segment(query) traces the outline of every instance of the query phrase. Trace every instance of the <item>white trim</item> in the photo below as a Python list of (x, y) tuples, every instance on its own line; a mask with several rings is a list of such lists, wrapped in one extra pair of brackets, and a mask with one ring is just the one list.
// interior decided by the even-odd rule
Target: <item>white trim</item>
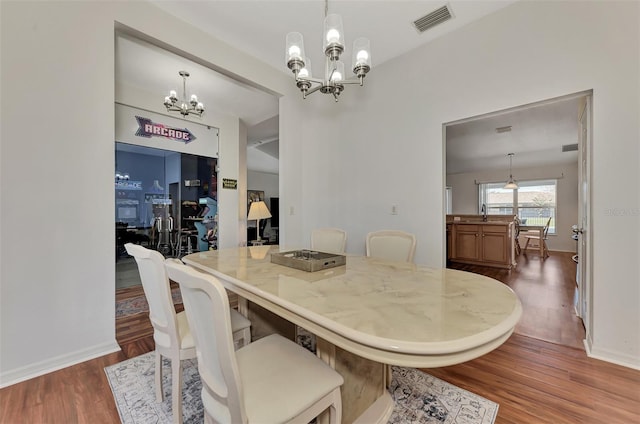
[(640, 370), (640, 358), (637, 357), (630, 354), (626, 354), (606, 349), (595, 347), (585, 339), (584, 342), (586, 352), (588, 357), (616, 364), (622, 366), (638, 370)]
[[(560, 173), (562, 174), (559, 176), (544, 178), (529, 178), (521, 180), (520, 181), (524, 182), (537, 181), (556, 180), (563, 179), (564, 177), (564, 173)], [(500, 179), (502, 180), (483, 180), (485, 181), (473, 180), (476, 185), (486, 184), (490, 184), (505, 183), (505, 179)], [(518, 180), (515, 181), (518, 182)]]
[(44, 361), (33, 363), (26, 366), (9, 371), (0, 374), (0, 388), (2, 388), (15, 384), (55, 371), (87, 361), (101, 356), (120, 351), (120, 347), (115, 340), (112, 342), (93, 346), (89, 348), (50, 358)]

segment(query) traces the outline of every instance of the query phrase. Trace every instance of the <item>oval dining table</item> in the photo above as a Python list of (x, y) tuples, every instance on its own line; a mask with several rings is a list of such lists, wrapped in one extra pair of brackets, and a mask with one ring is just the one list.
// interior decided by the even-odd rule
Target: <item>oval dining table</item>
[(423, 368), (448, 366), (471, 360), (494, 350), (509, 338), (522, 314), (521, 302), (508, 286), (494, 279), (476, 274), (443, 268), (437, 268), (354, 255), (346, 255), (346, 265), (314, 272), (307, 272), (270, 262), (271, 254), (281, 251), (279, 246), (251, 246), (194, 253), (181, 258), (186, 264), (217, 277), (228, 290), (239, 296), (239, 311), (252, 320), (252, 336), (263, 336), (277, 328), (261, 321), (267, 319), (263, 313), (253, 312), (266, 310), (278, 317), (315, 335), (317, 342), (317, 355), (343, 375), (345, 382), (342, 388), (343, 408), (342, 423), (386, 422), (393, 411), (393, 400), (386, 389), (390, 379), (389, 365)]

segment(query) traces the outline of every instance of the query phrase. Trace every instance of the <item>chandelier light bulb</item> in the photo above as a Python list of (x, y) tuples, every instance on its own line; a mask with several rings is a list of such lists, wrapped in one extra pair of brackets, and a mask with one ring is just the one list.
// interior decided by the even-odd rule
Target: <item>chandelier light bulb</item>
[(332, 28), (327, 32), (326, 37), (328, 43), (330, 44), (339, 42), (340, 38), (340, 34), (336, 29)]
[(332, 62), (332, 63), (328, 71), (327, 79), (331, 82), (336, 84), (341, 83), (344, 79), (345, 72), (344, 71), (344, 63), (341, 61)]
[(360, 63), (366, 63), (368, 59), (369, 55), (367, 51), (365, 50), (359, 50), (357, 54), (357, 62)]
[(296, 45), (292, 45), (289, 49), (288, 53), (290, 59), (295, 58), (301, 59), (301, 51), (300, 47)]
[(190, 99), (191, 103), (196, 103), (197, 105), (198, 101), (197, 96), (198, 95), (192, 94)]
[(177, 94), (175, 90), (171, 90), (169, 94), (169, 97), (172, 98), (177, 98)]

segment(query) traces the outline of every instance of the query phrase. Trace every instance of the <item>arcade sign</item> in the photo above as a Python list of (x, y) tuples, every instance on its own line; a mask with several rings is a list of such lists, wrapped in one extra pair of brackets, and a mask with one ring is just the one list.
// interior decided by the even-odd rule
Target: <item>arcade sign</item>
[(135, 134), (137, 136), (149, 138), (154, 137), (158, 137), (167, 138), (176, 141), (184, 142), (186, 144), (192, 141), (196, 140), (196, 136), (190, 132), (187, 128), (175, 128), (158, 123), (154, 123), (151, 119), (138, 116), (136, 117), (139, 127)]

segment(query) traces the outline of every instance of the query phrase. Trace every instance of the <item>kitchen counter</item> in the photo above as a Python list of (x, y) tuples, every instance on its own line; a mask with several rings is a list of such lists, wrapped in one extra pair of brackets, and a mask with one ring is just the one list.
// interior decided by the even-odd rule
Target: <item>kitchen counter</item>
[(486, 221), (475, 219), (471, 219), (447, 220), (447, 257), (449, 261), (509, 269), (516, 265), (514, 255), (515, 241), (514, 222), (505, 220), (505, 216), (501, 216), (502, 220), (490, 219)]

